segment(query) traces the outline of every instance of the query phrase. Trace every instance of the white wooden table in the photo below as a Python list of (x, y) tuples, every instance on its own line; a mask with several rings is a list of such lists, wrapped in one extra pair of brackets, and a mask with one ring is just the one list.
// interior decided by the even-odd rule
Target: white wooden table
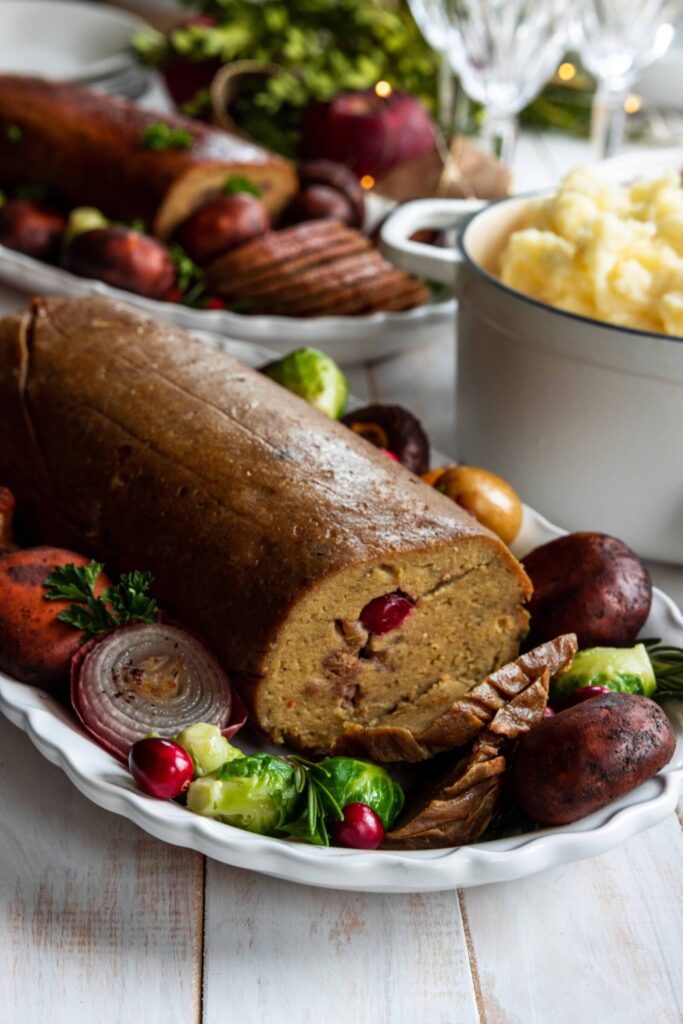
[[(22, 733), (0, 717), (0, 1024), (72, 1024), (91, 1019), (99, 1024), (413, 1024), (676, 1024), (683, 1020), (683, 842), (680, 817), (674, 816), (602, 857), (552, 869), (528, 879), (455, 892), (410, 896), (343, 894), (292, 885), (218, 864), (148, 837), (131, 824), (88, 803), (59, 770), (43, 760)], [(453, 451), (453, 342), (447, 340), (381, 364), (356, 368), (350, 373), (353, 390), (358, 396), (404, 403), (422, 417), (436, 447)], [(587, 153), (581, 143), (522, 138), (519, 157), (526, 188), (542, 187)], [(654, 567), (655, 579), (683, 604), (683, 570)], [(25, 301), (0, 289), (0, 312)]]

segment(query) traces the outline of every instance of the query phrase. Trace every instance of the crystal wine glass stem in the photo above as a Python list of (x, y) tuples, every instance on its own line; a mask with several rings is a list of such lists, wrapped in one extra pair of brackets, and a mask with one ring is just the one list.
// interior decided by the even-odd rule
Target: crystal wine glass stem
[(501, 115), (489, 109), (485, 112), (481, 135), (483, 148), (502, 163), (504, 167), (510, 169), (513, 161), (518, 129), (518, 121), (514, 115)]
[(624, 105), (628, 92), (628, 84), (621, 80), (614, 82), (600, 80), (593, 100), (591, 134), (595, 158), (601, 160), (615, 155), (623, 145), (626, 114)]

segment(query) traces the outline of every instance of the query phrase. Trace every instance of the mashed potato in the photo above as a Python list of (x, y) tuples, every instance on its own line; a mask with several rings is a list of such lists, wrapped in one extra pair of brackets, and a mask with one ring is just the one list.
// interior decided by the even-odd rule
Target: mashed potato
[(626, 186), (607, 184), (586, 169), (578, 169), (567, 175), (555, 197), (532, 204), (521, 228), (512, 233), (500, 258), (500, 277), (505, 284), (536, 299), (568, 311), (621, 326), (683, 336), (683, 189), (676, 173)]

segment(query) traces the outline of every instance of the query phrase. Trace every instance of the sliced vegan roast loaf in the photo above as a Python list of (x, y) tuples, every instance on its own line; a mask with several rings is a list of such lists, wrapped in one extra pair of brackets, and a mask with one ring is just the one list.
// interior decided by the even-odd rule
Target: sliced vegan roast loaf
[[(274, 741), (308, 752), (329, 752), (348, 721), (368, 725), (447, 680), (452, 695), (461, 694), (515, 656), (527, 623), (528, 578), (504, 544), (451, 502), (340, 423), (333, 422), (262, 375), (190, 338), (180, 329), (153, 321), (106, 300), (36, 299), (28, 312), (0, 320), (0, 479), (18, 498), (18, 516), (38, 539), (98, 555), (114, 569), (150, 569), (158, 602), (181, 622), (201, 633), (232, 675), (259, 726)], [(358, 617), (370, 600), (398, 590), (415, 605), (400, 627), (383, 635), (368, 635)]]
[[(278, 213), (297, 190), (297, 175), (290, 162), (227, 132), (184, 117), (148, 111), (127, 100), (98, 93), (76, 85), (54, 83), (27, 76), (0, 74), (0, 186), (43, 185), (53, 197), (72, 206), (95, 206), (111, 217), (128, 221), (140, 218), (160, 237), (166, 237), (199, 206), (218, 195), (230, 175), (246, 176), (261, 189), (263, 201), (271, 212)], [(175, 132), (175, 140), (158, 132)]]

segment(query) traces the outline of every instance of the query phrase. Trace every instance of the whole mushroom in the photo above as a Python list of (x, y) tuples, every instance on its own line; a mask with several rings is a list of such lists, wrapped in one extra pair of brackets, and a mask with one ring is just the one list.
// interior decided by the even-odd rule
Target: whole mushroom
[(403, 406), (377, 403), (349, 413), (343, 418), (343, 422), (352, 430), (377, 447), (389, 452), (406, 468), (419, 475), (426, 472), (429, 464), (429, 442), (419, 420)]

